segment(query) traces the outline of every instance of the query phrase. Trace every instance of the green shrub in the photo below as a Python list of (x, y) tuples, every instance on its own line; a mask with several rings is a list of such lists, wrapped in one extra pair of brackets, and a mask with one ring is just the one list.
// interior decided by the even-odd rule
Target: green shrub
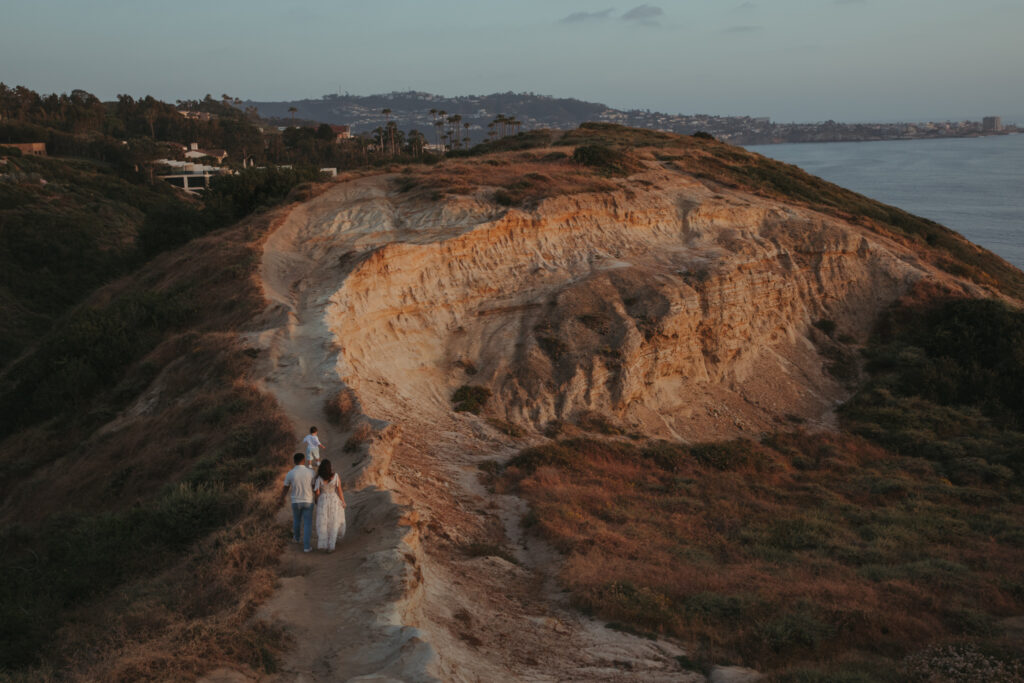
[(477, 386), (463, 385), (454, 392), (452, 399), (455, 411), (464, 412), (469, 412), (475, 414), (479, 414), (486, 404), (492, 394), (489, 388), (481, 386)]
[(573, 162), (589, 167), (604, 175), (613, 176), (626, 176), (638, 169), (639, 165), (632, 156), (623, 151), (602, 145), (591, 144), (580, 146), (575, 149), (571, 158)]
[(774, 653), (787, 653), (791, 655), (796, 651), (811, 651), (834, 636), (835, 628), (824, 615), (819, 614), (814, 608), (807, 604), (798, 604), (793, 608), (787, 609), (772, 617), (760, 621), (755, 624), (755, 637)]
[(127, 295), (103, 308), (89, 308), (78, 311), (53, 333), (44, 338), (37, 349), (11, 369), (7, 384), (0, 395), (0, 411), (6, 416), (0, 435), (6, 435), (17, 429), (47, 418), (73, 411), (80, 412), (98, 391), (115, 385), (127, 367), (155, 347), (167, 331), (179, 328), (193, 317), (194, 309), (186, 292), (164, 292), (144, 291)]
[(0, 660), (9, 666), (23, 666), (33, 661), (42, 645), (50, 640), (61, 619), (61, 612), (122, 583), (131, 576), (152, 571), (161, 566), (173, 552), (189, 545), (242, 512), (242, 492), (237, 488), (233, 494), (209, 485), (180, 484), (156, 499), (149, 505), (114, 514), (84, 515), (70, 513), (50, 518), (28, 548), (8, 547), (0, 568), (0, 652)]
[(755, 459), (752, 452), (755, 444), (742, 440), (735, 441), (700, 444), (690, 447), (690, 451), (693, 458), (702, 465), (713, 467), (720, 470), (732, 470), (752, 463)]
[(1019, 481), (1024, 474), (1024, 349), (1024, 314), (999, 302), (984, 300), (952, 300), (918, 308), (895, 308), (887, 314), (866, 350), (871, 381), (838, 410), (847, 428), (900, 453), (942, 462), (949, 477), (959, 483), (1000, 482)]
[(580, 451), (576, 446), (577, 442), (569, 443), (562, 442), (527, 448), (521, 451), (507, 463), (507, 467), (514, 467), (524, 473), (533, 473), (537, 468), (547, 466), (558, 467), (566, 469), (574, 469), (578, 463), (585, 461), (585, 456), (581, 455)]
[(495, 190), (493, 197), (495, 202), (503, 206), (510, 206), (515, 203), (515, 199), (511, 193), (503, 189)]

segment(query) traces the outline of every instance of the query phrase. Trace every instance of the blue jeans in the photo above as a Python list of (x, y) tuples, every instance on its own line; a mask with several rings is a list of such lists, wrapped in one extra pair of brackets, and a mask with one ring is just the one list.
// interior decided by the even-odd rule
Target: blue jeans
[(299, 541), (300, 528), (303, 533), (302, 540), (304, 549), (311, 549), (311, 532), (313, 513), (313, 503), (296, 503), (291, 503), (293, 515), (293, 537), (295, 541)]

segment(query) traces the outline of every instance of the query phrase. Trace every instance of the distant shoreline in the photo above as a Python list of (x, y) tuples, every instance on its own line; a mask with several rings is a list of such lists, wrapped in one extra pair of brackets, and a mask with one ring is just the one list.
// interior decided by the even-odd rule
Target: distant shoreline
[(825, 140), (780, 140), (746, 143), (737, 143), (731, 140), (728, 141), (744, 147), (749, 147), (790, 144), (834, 144), (853, 143), (935, 140), (970, 139), (1021, 135), (1024, 131), (1019, 130), (988, 133), (981, 133), (958, 135), (926, 135), (910, 137), (903, 136), (897, 137), (869, 137), (857, 139)]

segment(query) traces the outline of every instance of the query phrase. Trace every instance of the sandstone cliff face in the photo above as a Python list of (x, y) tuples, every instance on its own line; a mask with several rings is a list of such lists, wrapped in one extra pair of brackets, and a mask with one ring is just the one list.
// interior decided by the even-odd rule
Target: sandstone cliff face
[(842, 334), (862, 339), (878, 311), (922, 278), (950, 279), (925, 267), (901, 247), (859, 227), (735, 191), (713, 190), (687, 177), (658, 169), (620, 181), (617, 191), (543, 199), (532, 209), (504, 209), (486, 201), (487, 191), (435, 202), (387, 191), (380, 181), (329, 193), (312, 212), (333, 226), (373, 225), (353, 245), (380, 244), (360, 258), (345, 245), (349, 259), (359, 259), (330, 300), (329, 325), (339, 342), (341, 376), (370, 403), (420, 413), (449, 411), (451, 392), (461, 384), (486, 384), (495, 394), (487, 412), (540, 429), (554, 420), (572, 420), (585, 411), (598, 411), (626, 428), (656, 436), (691, 439), (758, 433), (786, 416), (820, 419), (844, 391), (816, 349), (813, 321), (831, 319)]

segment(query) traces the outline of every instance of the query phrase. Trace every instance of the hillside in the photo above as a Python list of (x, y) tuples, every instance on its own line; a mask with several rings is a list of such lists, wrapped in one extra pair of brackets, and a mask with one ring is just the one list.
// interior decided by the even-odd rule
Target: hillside
[[(813, 123), (784, 123), (771, 121), (765, 116), (726, 116), (696, 113), (684, 114), (635, 109), (621, 110), (599, 103), (527, 93), (511, 92), (451, 97), (415, 91), (371, 95), (327, 94), (321, 97), (290, 101), (245, 101), (246, 109), (253, 107), (263, 116), (281, 125), (294, 125), (297, 121), (315, 125), (319, 122), (348, 125), (356, 132), (365, 133), (384, 125), (388, 119), (397, 121), (402, 129), (415, 129), (434, 142), (435, 112), (444, 112), (449, 116), (457, 115), (475, 144), (488, 139), (489, 126), (499, 115), (520, 121), (524, 130), (542, 129), (571, 130), (586, 122), (608, 123), (682, 134), (706, 132), (733, 144), (748, 145), (788, 142), (826, 142), (975, 136), (986, 133), (980, 121), (897, 123), (844, 123), (832, 121)], [(1009, 125), (1004, 133), (1017, 129)], [(385, 108), (391, 111), (386, 117), (382, 112)]]
[[(592, 124), (570, 132), (521, 134), (427, 165), (362, 170), (292, 196), (292, 203), (192, 241), (94, 294), (77, 313), (4, 374), (5, 406), (16, 400), (12, 381), (67, 348), (66, 364), (85, 354), (108, 380), (66, 411), (23, 416), (26, 426), (2, 441), (5, 667), (40, 678), (55, 670), (75, 678), (331, 680), (361, 676), (407, 680), (698, 680), (727, 664), (753, 667), (780, 680), (919, 680), (953, 671), (946, 647), (991, 676), (1018, 677), (1024, 590), (1019, 579), (1024, 368), (1023, 273), (946, 229), (715, 140)], [(349, 533), (335, 555), (305, 554), (286, 543), (289, 511), (274, 501), (294, 443), (310, 424), (317, 424), (350, 500)], [(40, 465), (23, 457), (31, 445), (52, 440), (53, 457)], [(126, 345), (89, 357), (112, 338)], [(39, 508), (30, 505), (37, 490), (49, 492)]]

